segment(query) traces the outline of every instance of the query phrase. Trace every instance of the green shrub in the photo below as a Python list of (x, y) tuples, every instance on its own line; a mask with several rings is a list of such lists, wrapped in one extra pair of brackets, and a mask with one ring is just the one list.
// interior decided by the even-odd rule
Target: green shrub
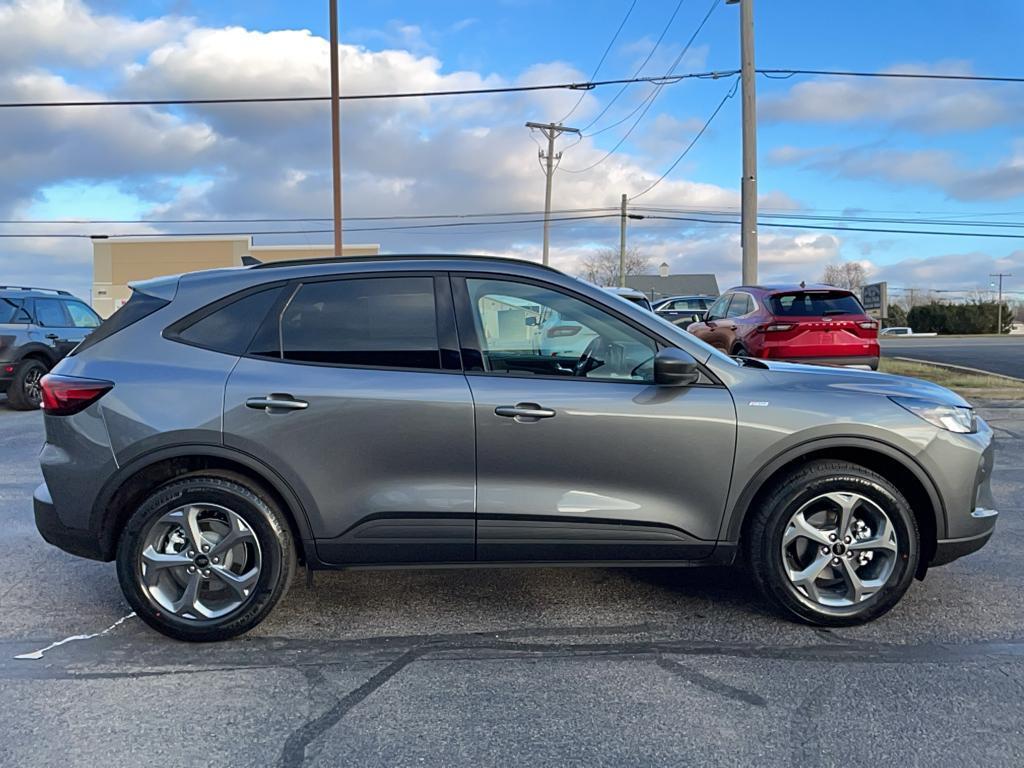
[[(979, 301), (961, 304), (949, 304), (934, 302), (913, 307), (907, 315), (907, 324), (917, 332), (934, 332), (942, 334), (972, 334), (996, 332), (999, 304), (993, 301)], [(1008, 333), (1012, 320), (1012, 314), (1008, 306), (1004, 303), (1002, 312), (1003, 326), (1001, 333)]]

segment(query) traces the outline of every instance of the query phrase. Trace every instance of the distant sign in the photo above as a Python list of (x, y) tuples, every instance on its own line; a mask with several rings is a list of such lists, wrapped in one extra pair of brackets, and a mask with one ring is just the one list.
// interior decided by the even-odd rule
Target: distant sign
[(861, 299), (865, 309), (870, 316), (880, 319), (886, 319), (888, 302), (886, 281), (863, 286)]

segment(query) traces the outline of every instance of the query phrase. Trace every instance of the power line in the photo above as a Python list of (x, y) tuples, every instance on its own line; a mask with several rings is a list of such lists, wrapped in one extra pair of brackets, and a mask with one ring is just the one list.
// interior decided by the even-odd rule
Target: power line
[[(650, 83), (658, 85), (671, 85), (686, 79), (716, 79), (738, 74), (738, 69), (718, 71), (612, 79), (597, 81), (571, 82), (473, 89), (461, 89), (407, 92), (355, 94), (344, 94), (339, 97), (342, 101), (377, 100), (514, 93), (553, 90), (588, 90), (613, 85), (628, 85), (636, 83)], [(1, 109), (67, 107), (151, 106), (323, 102), (330, 102), (330, 96), (231, 97), (207, 98), (91, 100), (12, 102), (0, 102)], [(885, 78), (1008, 83), (1024, 83), (1024, 77), (946, 74), (936, 73), (878, 72), (801, 69), (757, 69), (758, 73), (768, 77), (781, 75), (784, 79), (798, 75), (811, 75), (845, 77)]]
[(796, 75), (811, 75), (845, 77), (913, 79), (953, 81), (991, 82), (1014, 83), (1024, 83), (1024, 77), (951, 74), (937, 73), (885, 72), (804, 69), (756, 69), (758, 73), (770, 78), (787, 79)]
[[(376, 100), (515, 93), (554, 90), (577, 90), (588, 91), (599, 87), (644, 82), (662, 85), (674, 84), (685, 79), (708, 79), (734, 73), (709, 72), (675, 74), (668, 76), (651, 76), (590, 81), (484, 88), (385, 93), (353, 94), (344, 94), (339, 97), (342, 101)], [(17, 102), (0, 102), (0, 108), (14, 109), (21, 108), (136, 106), (285, 103), (300, 102), (330, 102), (330, 96), (280, 96), (276, 97), (230, 97), (208, 98), (151, 99), (93, 100)]]
[[(632, 13), (637, 3), (637, 0), (633, 0), (626, 13), (604, 51), (590, 78), (591, 81), (596, 77), (607, 56)], [(586, 92), (582, 92), (577, 101), (566, 115), (562, 119), (556, 122), (562, 123), (566, 121), (576, 110), (582, 102)]]
[[(289, 230), (262, 230), (250, 231), (184, 232), (166, 233), (158, 232), (102, 234), (94, 233), (0, 233), (0, 238), (92, 239), (111, 240), (125, 238), (197, 237), (210, 236), (253, 236), (333, 233), (334, 229), (293, 229)], [(435, 229), (456, 227), (485, 226), (497, 224), (528, 224), (545, 222), (545, 218), (533, 218), (498, 222), (488, 221), (461, 221), (441, 223), (401, 225), (396, 226), (345, 228), (346, 232), (373, 232), (402, 230)], [(607, 218), (618, 218), (618, 214), (608, 213), (549, 219), (551, 222), (568, 221), (584, 221)]]
[[(642, 120), (660, 93), (664, 85), (659, 85), (646, 105), (632, 125), (613, 147), (603, 156), (593, 163), (581, 169), (559, 169), (565, 172), (574, 173), (583, 173), (592, 169), (603, 162), (618, 150), (621, 145), (626, 141)], [(692, 45), (712, 14), (719, 5), (719, 0), (714, 0), (697, 28), (691, 36), (682, 50), (672, 64), (665, 76), (670, 77)]]
[[(654, 55), (672, 24), (682, 5), (685, 0), (678, 0), (673, 12), (650, 51), (634, 72), (633, 77), (638, 77), (643, 69)], [(586, 131), (598, 122), (629, 86), (630, 84), (626, 82), (596, 117), (581, 130)], [(593, 136), (609, 128), (605, 128), (592, 134)], [(656, 89), (652, 89), (649, 99)], [(614, 125), (617, 125), (623, 121), (620, 121)], [(629, 115), (631, 116), (636, 110)]]
[(702, 136), (729, 99), (730, 100), (735, 94), (740, 80), (737, 79), (718, 105), (691, 141), (663, 174), (650, 185), (640, 192), (630, 198), (630, 201), (634, 200), (652, 190), (673, 171), (676, 167), (685, 157)]
[[(807, 230), (820, 230), (900, 234), (995, 238), (1016, 239), (1024, 239), (1024, 234), (1003, 233), (995, 232), (967, 232), (932, 230), (919, 230), (884, 228), (830, 226), (817, 224), (810, 225), (767, 221), (758, 221), (759, 226), (783, 228), (795, 228)], [(741, 222), (737, 220), (712, 219), (695, 217), (681, 217), (658, 215), (651, 215), (644, 218), (680, 221), (689, 221), (703, 223), (740, 226)]]

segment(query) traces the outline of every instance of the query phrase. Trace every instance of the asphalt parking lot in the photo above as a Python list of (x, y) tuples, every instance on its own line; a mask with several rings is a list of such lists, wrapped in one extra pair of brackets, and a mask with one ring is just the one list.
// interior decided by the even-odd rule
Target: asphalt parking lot
[(258, 630), (238, 641), (202, 646), (172, 642), (129, 617), (104, 634), (55, 646), (33, 661), (13, 658), (71, 636), (100, 633), (128, 615), (111, 565), (80, 560), (46, 545), (34, 530), (30, 498), (39, 476), (35, 458), (42, 441), (41, 414), (11, 412), (0, 400), (0, 717), (0, 764), (13, 766), (180, 765), (434, 766), (879, 765), (1020, 766), (1024, 757), (1024, 402), (998, 402), (981, 408), (999, 435), (995, 495), (1003, 513), (995, 537), (985, 550), (928, 575), (891, 614), (868, 626), (829, 632), (796, 625), (766, 614), (742, 573), (729, 569), (416, 570), (317, 574), (313, 591), (299, 577), (284, 602)]
[(901, 356), (920, 360), (966, 366), (1024, 379), (1024, 335), (1020, 336), (928, 337), (895, 339), (882, 337), (881, 342), (883, 356)]

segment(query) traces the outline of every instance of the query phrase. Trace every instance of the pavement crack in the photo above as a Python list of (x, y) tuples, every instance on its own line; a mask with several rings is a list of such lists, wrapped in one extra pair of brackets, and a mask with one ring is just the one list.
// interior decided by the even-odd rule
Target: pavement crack
[(305, 763), (307, 747), (341, 721), (353, 708), (370, 696), (398, 674), (421, 655), (421, 650), (415, 647), (408, 650), (376, 673), (365, 682), (341, 698), (329, 709), (318, 717), (308, 722), (290, 734), (285, 743), (279, 762), (281, 768), (291, 768)]
[(659, 655), (655, 659), (658, 666), (670, 673), (687, 681), (705, 690), (727, 698), (740, 701), (758, 707), (767, 707), (768, 703), (764, 698), (757, 694), (725, 683)]

